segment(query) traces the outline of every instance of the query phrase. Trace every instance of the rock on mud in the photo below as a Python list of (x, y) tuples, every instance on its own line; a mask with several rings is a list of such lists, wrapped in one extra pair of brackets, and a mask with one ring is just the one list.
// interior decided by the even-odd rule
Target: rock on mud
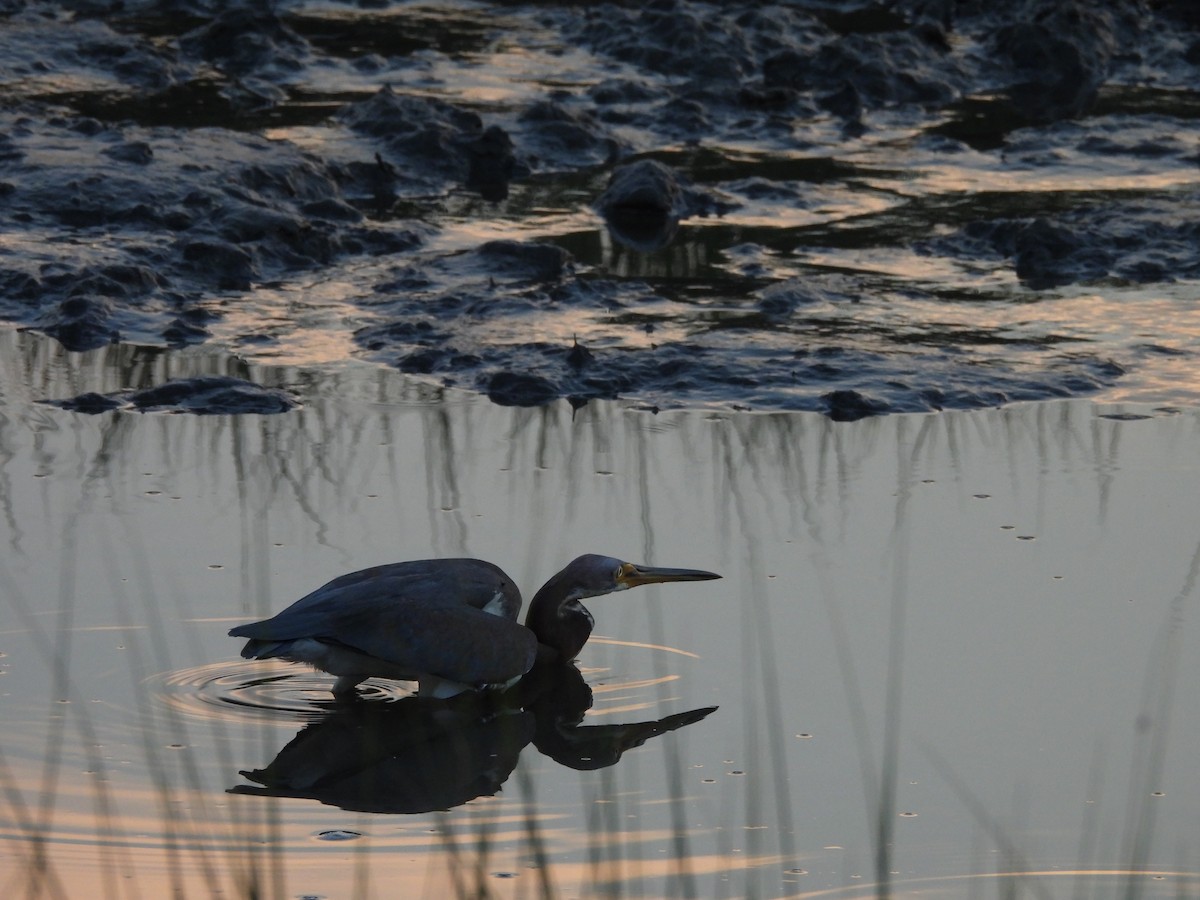
[(662, 163), (652, 160), (642, 160), (614, 170), (604, 193), (596, 201), (595, 206), (598, 212), (609, 219), (635, 218), (654, 219), (681, 218), (688, 214), (688, 205), (685, 200), (684, 189), (676, 173)]
[(607, 218), (671, 218), (682, 219), (726, 212), (732, 207), (730, 201), (712, 191), (695, 187), (684, 176), (662, 163), (649, 158), (617, 167), (613, 172), (606, 188), (593, 206)]
[(675, 234), (680, 221), (693, 216), (727, 212), (733, 205), (713, 192), (695, 188), (685, 178), (663, 163), (649, 158), (618, 167), (611, 175), (606, 189), (594, 203), (594, 207), (605, 219), (615, 237), (627, 245), (644, 252), (651, 252), (668, 244)]
[(830, 392), (821, 397), (826, 406), (825, 412), (834, 421), (853, 421), (870, 416), (883, 414), (889, 412), (889, 406), (886, 402), (853, 390), (843, 389)]

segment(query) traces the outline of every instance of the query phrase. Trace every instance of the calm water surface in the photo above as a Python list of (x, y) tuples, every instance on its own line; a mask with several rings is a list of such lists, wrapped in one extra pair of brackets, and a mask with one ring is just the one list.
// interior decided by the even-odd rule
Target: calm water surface
[[(110, 387), (139, 365), (119, 349), (72, 356), (41, 336), (3, 332), (0, 407), (4, 619), (0, 629), (0, 707), (5, 725), (0, 866), (5, 896), (421, 896), (969, 897), (1190, 896), (1200, 890), (1200, 859), (1195, 840), (1200, 783), (1191, 752), (1200, 736), (1195, 582), (1200, 566), (1196, 413), (1077, 401), (837, 424), (817, 414), (647, 413), (608, 403), (517, 411), (362, 365), (312, 375), (298, 369), (232, 370), (299, 391), (304, 408), (282, 416), (80, 415), (33, 403), (36, 396)], [(582, 550), (722, 572), (722, 582), (668, 586), (591, 601), (598, 632), (578, 661), (594, 701), (581, 727), (630, 725), (718, 706), (714, 713), (629, 748), (615, 765), (591, 769), (600, 751), (565, 766), (528, 741), (537, 724), (521, 716), (433, 715), (438, 724), (331, 716), (324, 675), (240, 660), (230, 625), (269, 613), (342, 571), (399, 559), (468, 554), (500, 562), (529, 593), (550, 573)], [(338, 732), (366, 727), (400, 745), (380, 755), (390, 788), (365, 795), (382, 807), (501, 790), (441, 812), (369, 812), (357, 803), (238, 793), (304, 729), (312, 755), (288, 757), (298, 782), (346, 781), (363, 767)], [(478, 746), (497, 721), (517, 735), (459, 786), (435, 765)], [(140, 360), (157, 377), (231, 370), (229, 362), (194, 351)], [(403, 686), (378, 681), (364, 707), (402, 707)]]

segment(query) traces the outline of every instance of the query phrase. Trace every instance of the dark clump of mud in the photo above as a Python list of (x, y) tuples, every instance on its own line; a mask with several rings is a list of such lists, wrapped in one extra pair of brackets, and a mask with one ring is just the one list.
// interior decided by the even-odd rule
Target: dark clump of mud
[(211, 375), (170, 381), (154, 387), (108, 394), (89, 392), (68, 400), (48, 400), (42, 402), (67, 410), (88, 414), (96, 414), (122, 409), (146, 412), (184, 412), (199, 415), (279, 414), (297, 408), (299, 402), (289, 393), (279, 389), (264, 387), (236, 377)]
[(1015, 220), (997, 219), (969, 224), (960, 234), (934, 242), (944, 250), (966, 257), (1010, 259), (1017, 278), (1030, 289), (1039, 290), (1074, 284), (1088, 284), (1108, 277), (1138, 284), (1200, 278), (1200, 256), (1195, 252), (1200, 235), (1200, 195), (1191, 194), (1172, 197), (1131, 199), (1094, 206), (1085, 206), (1057, 215)]
[[(1008, 4), (843, 0), (792, 3), (480, 4), (470, 7), (372, 3), (65, 2), (0, 3), (0, 320), (43, 332), (74, 353), (125, 343), (175, 348), (209, 342), (266, 363), (275, 355), (302, 362), (311, 331), (334, 331), (359, 356), (515, 405), (628, 397), (651, 409), (684, 405), (817, 410), (837, 420), (1093, 393), (1156, 363), (1144, 344), (1190, 356), (1200, 335), (1142, 333), (1137, 345), (1119, 342), (1108, 329), (1061, 321), (1053, 302), (1088, 291), (1119, 292), (1200, 279), (1197, 226), (1200, 21), (1186, 2), (1031, 0)], [(281, 398), (195, 384), (162, 406), (200, 412), (260, 412)], [(159, 408), (158, 401), (83, 394), (68, 409)]]

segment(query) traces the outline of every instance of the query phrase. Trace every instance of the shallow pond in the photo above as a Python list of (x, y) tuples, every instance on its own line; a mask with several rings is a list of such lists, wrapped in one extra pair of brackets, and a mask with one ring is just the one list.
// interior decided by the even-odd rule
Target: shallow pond
[[(239, 417), (121, 412), (92, 417), (34, 403), (36, 396), (112, 386), (129, 367), (120, 349), (75, 356), (37, 335), (4, 332), (0, 397), (4, 622), (0, 633), (4, 811), (0, 856), (6, 896), (312, 896), (1107, 896), (1182, 897), (1200, 890), (1195, 831), (1200, 785), (1192, 750), (1200, 736), (1196, 602), (1200, 416), (1080, 401), (837, 423), (817, 414), (648, 413), (609, 403), (522, 410), (427, 386), (364, 364), (312, 375), (285, 367), (231, 372), (295, 388), (304, 407), (284, 415)], [(721, 572), (723, 581), (662, 586), (589, 601), (598, 626), (578, 665), (592, 693), (575, 707), (583, 722), (552, 710), (550, 739), (538, 713), (481, 714), (449, 706), (427, 717), (398, 683), (373, 682), (358, 712), (332, 709), (328, 678), (293, 666), (242, 661), (228, 627), (272, 612), (338, 573), (394, 559), (470, 555), (499, 562), (529, 594), (550, 573), (582, 550)], [(158, 377), (230, 373), (229, 361), (192, 351), (145, 360)], [(255, 770), (289, 767), (293, 797), (255, 796)]]

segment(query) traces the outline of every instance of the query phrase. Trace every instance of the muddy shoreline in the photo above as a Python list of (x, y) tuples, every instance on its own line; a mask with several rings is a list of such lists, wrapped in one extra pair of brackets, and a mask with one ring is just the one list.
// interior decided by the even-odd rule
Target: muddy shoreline
[(1163, 381), (1200, 348), (1200, 325), (1170, 318), (1125, 332), (1077, 311), (1127, 307), (1135, 322), (1143, 299), (1188, 310), (1200, 268), (1197, 234), (1200, 31), (1189, 4), (1027, 2), (1002, 11), (974, 3), (707, 5), (329, 4), (79, 3), (0, 5), (0, 320), (46, 333), (76, 353), (119, 343), (176, 348), (207, 343), (250, 361), (323, 365), (351, 355), (518, 406), (621, 398), (651, 410), (681, 406), (816, 410), (838, 419), (1096, 394), (1127, 380)]

